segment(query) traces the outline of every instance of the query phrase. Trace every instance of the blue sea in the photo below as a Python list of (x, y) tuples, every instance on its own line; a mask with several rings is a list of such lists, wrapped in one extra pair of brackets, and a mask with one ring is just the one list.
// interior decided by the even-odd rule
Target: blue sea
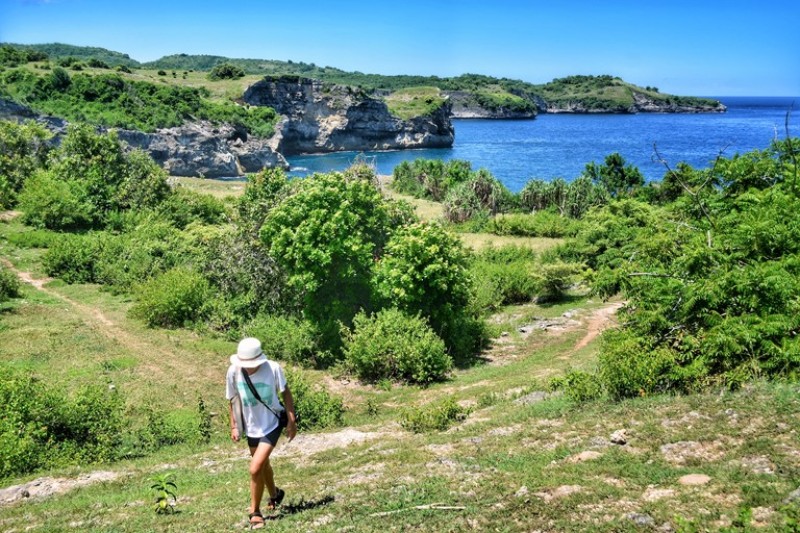
[(720, 153), (727, 157), (757, 149), (766, 149), (775, 138), (783, 139), (786, 135), (785, 120), (789, 111), (789, 131), (793, 137), (800, 136), (800, 97), (712, 97), (723, 102), (729, 108), (726, 113), (695, 114), (575, 115), (562, 114), (552, 115), (541, 114), (534, 120), (504, 120), (454, 119), (455, 141), (452, 148), (372, 152), (343, 152), (332, 154), (289, 157), (290, 175), (301, 176), (311, 173), (343, 170), (360, 156), (376, 164), (379, 174), (390, 174), (401, 161), (418, 159), (469, 160), (473, 169), (486, 168), (512, 191), (517, 192), (532, 178), (550, 180), (561, 176), (569, 181), (578, 176), (589, 162), (602, 163), (607, 155), (618, 151), (628, 163), (638, 167), (649, 181), (662, 179), (666, 168), (654, 155), (654, 144), (663, 159), (673, 168), (678, 162), (686, 162), (696, 168), (709, 167)]

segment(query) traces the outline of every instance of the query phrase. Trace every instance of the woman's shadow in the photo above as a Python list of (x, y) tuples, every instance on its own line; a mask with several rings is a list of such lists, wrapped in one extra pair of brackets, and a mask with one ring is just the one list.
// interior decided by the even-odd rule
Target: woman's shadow
[(291, 501), (280, 506), (279, 511), (264, 518), (267, 520), (276, 520), (281, 519), (284, 515), (288, 515), (300, 513), (306, 511), (327, 505), (336, 500), (333, 495), (327, 495), (315, 500), (306, 500), (302, 497), (297, 501)]

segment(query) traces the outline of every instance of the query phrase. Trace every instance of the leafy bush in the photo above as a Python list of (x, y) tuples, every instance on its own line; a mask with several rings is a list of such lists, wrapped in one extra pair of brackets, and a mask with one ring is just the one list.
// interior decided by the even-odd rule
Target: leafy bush
[(548, 181), (533, 179), (527, 182), (519, 194), (519, 204), (523, 210), (534, 213), (549, 210), (557, 212), (563, 216), (579, 219), (583, 217), (592, 207), (604, 205), (609, 201), (609, 195), (604, 186), (595, 184), (590, 177), (583, 175), (568, 183), (561, 178)]
[(503, 212), (513, 207), (513, 197), (506, 187), (483, 168), (470, 176), (468, 180), (452, 187), (448, 192), (444, 200), (444, 216), (448, 221), (459, 223), (464, 222), (481, 212), (486, 212), (493, 215), (499, 212)]
[(4, 120), (0, 122), (0, 208), (9, 208), (16, 204), (17, 195), (21, 190), (26, 179), (37, 169), (44, 167), (50, 147), (49, 141), (52, 136), (44, 127), (32, 121), (22, 124)]
[(91, 204), (85, 198), (78, 195), (68, 183), (57, 178), (53, 171), (37, 170), (31, 177), (27, 179), (19, 196), (19, 208), (22, 212), (22, 218), (23, 222), (34, 227), (61, 230), (85, 227), (91, 224), (93, 219)]
[(470, 272), (476, 286), (476, 293), (478, 297), (477, 305), (482, 309), (494, 309), (502, 305), (530, 302), (534, 297), (540, 286), (540, 282), (534, 274), (536, 268), (535, 255), (530, 249), (514, 246), (506, 246), (498, 249), (489, 249), (477, 255), (470, 265)]
[(131, 314), (135, 317), (145, 320), (148, 325), (170, 328), (186, 326), (202, 320), (206, 311), (203, 304), (209, 299), (211, 288), (207, 280), (200, 274), (184, 267), (176, 267), (144, 283), (137, 291), (137, 302), (131, 309)]
[(431, 328), (443, 339), (453, 357), (464, 357), (472, 354), (482, 341), (468, 323), (471, 316), (468, 307), (471, 296), (471, 286), (467, 269), (467, 256), (459, 240), (437, 224), (416, 223), (398, 229), (386, 245), (385, 254), (376, 265), (373, 283), (377, 296), (389, 307), (395, 307), (410, 315), (419, 315), (428, 320)]
[(20, 296), (21, 283), (15, 273), (0, 263), (0, 303), (8, 300)]
[(239, 216), (238, 223), (245, 232), (253, 237), (257, 237), (269, 211), (289, 194), (288, 179), (283, 169), (279, 168), (269, 169), (265, 168), (259, 173), (248, 175), (244, 194), (239, 198), (237, 206)]
[(582, 403), (600, 398), (603, 393), (603, 383), (596, 375), (581, 371), (575, 370), (571, 370), (562, 377), (554, 378), (550, 383), (550, 390), (562, 390), (569, 399), (577, 403)]
[(245, 72), (238, 66), (227, 63), (221, 63), (212, 68), (208, 75), (208, 79), (214, 81), (229, 79), (238, 79), (245, 76)]
[(497, 235), (508, 235), (534, 237), (546, 237), (557, 238), (575, 235), (579, 228), (579, 223), (572, 219), (564, 217), (550, 211), (539, 211), (532, 214), (502, 214), (491, 218), (487, 230)]
[(623, 157), (618, 153), (614, 153), (607, 156), (602, 165), (598, 165), (593, 162), (586, 164), (583, 174), (591, 179), (596, 184), (605, 188), (612, 197), (617, 197), (630, 194), (636, 187), (641, 187), (644, 183), (644, 177), (638, 169), (632, 165), (626, 165)]
[(581, 264), (577, 263), (571, 263), (558, 262), (554, 263), (544, 263), (539, 266), (535, 274), (539, 284), (537, 301), (542, 302), (556, 301), (562, 299), (567, 289), (576, 284), (579, 279), (579, 275), (583, 269)]
[(159, 205), (158, 211), (163, 217), (172, 222), (175, 227), (182, 229), (194, 222), (205, 224), (220, 224), (226, 221), (227, 215), (226, 207), (222, 201), (210, 195), (178, 187)]
[(439, 401), (419, 407), (406, 409), (402, 413), (400, 422), (402, 427), (415, 433), (421, 433), (433, 431), (443, 431), (447, 429), (455, 422), (465, 419), (468, 413), (467, 410), (458, 405), (453, 398), (447, 397)]
[(305, 365), (317, 363), (318, 353), (318, 333), (310, 322), (287, 315), (273, 314), (271, 315), (259, 315), (242, 327), (242, 335), (258, 338), (262, 343), (262, 349), (272, 359), (292, 362)]
[(470, 162), (459, 160), (453, 160), (449, 161), (417, 159), (412, 162), (404, 161), (393, 170), (393, 178), (392, 187), (399, 192), (421, 198), (429, 198), (436, 201), (443, 200), (448, 191), (456, 184), (465, 182), (472, 174)]
[(68, 283), (90, 283), (96, 281), (95, 270), (98, 252), (98, 244), (97, 237), (93, 235), (83, 235), (61, 234), (58, 239), (53, 242), (42, 258), (42, 265), (48, 276), (57, 277)]
[(344, 343), (345, 360), (348, 364), (362, 380), (375, 382), (383, 379), (400, 380), (412, 383), (427, 383), (444, 379), (452, 366), (452, 359), (447, 355), (444, 343), (430, 328), (423, 318), (406, 315), (396, 309), (385, 309), (371, 316), (361, 313), (355, 317), (353, 331), (347, 333)]
[(322, 334), (322, 347), (336, 352), (340, 350), (339, 322), (349, 325), (356, 312), (371, 305), (370, 277), (375, 257), (379, 255), (389, 232), (387, 207), (378, 190), (369, 183), (361, 180), (347, 180), (341, 173), (315, 174), (298, 182), (295, 191), (270, 210), (261, 229), (261, 239), (271, 255), (288, 273), (288, 284), (304, 294), (304, 310)]
[(296, 413), (299, 418), (298, 425), (299, 430), (328, 428), (342, 425), (345, 410), (341, 398), (333, 396), (323, 388), (312, 386), (304, 373), (298, 370), (287, 370), (286, 377), (293, 397)]
[(123, 400), (117, 393), (100, 386), (84, 387), (72, 398), (65, 397), (45, 386), (28, 373), (0, 369), (0, 402), (3, 406), (3, 416), (0, 420), (0, 478), (27, 473), (43, 467), (101, 461), (110, 461), (119, 458), (121, 436), (123, 432)]

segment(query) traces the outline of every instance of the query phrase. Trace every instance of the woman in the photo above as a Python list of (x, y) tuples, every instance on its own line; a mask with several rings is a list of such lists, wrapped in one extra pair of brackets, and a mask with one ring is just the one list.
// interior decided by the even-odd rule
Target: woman
[[(286, 431), (290, 442), (295, 436), (297, 431), (293, 400), (282, 369), (278, 363), (267, 359), (262, 350), (260, 340), (253, 338), (245, 338), (239, 342), (236, 354), (230, 357), (231, 364), (226, 375), (226, 397), (230, 402), (231, 439), (237, 443), (242, 435), (246, 436), (251, 453), (250, 472), (250, 483), (251, 503), (249, 511), (250, 526), (254, 529), (264, 527), (264, 520), (260, 507), (265, 487), (269, 495), (268, 509), (273, 510), (283, 501), (285, 492), (275, 486), (273, 472), (269, 458), (276, 445), (283, 428), (279, 421), (285, 406), (287, 416)], [(283, 398), (283, 405), (279, 402), (278, 393)]]

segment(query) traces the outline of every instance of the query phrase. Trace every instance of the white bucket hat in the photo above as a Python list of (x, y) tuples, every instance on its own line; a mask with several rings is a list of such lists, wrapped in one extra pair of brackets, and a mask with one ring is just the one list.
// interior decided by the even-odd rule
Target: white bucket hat
[(238, 343), (237, 353), (232, 355), (230, 358), (231, 363), (240, 367), (247, 368), (255, 368), (268, 361), (262, 350), (261, 343), (257, 338), (244, 338)]

